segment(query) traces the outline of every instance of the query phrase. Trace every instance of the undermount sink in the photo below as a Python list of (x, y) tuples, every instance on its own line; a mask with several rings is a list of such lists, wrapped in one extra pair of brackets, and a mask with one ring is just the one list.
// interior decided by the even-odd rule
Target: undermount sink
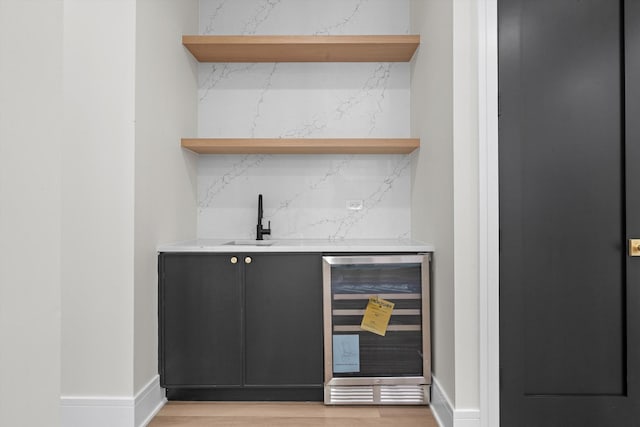
[(235, 240), (226, 243), (223, 245), (245, 246), (269, 246), (273, 245), (276, 241), (264, 240)]

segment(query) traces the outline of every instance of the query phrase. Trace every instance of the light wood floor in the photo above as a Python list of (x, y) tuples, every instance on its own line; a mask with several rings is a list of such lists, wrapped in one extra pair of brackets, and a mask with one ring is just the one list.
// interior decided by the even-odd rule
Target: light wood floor
[(428, 407), (420, 406), (325, 406), (321, 403), (310, 403), (216, 402), (168, 402), (151, 422), (148, 427), (186, 426), (191, 427), (218, 426), (305, 426), (367, 427), (374, 426), (409, 427), (415, 426), (428, 427), (439, 427)]

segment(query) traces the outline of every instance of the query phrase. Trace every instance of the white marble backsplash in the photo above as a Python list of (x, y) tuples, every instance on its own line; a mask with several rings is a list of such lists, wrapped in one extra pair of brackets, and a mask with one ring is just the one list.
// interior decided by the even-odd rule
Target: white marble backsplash
[[(271, 219), (273, 238), (387, 238), (410, 237), (410, 155), (200, 155), (199, 160), (198, 183), (198, 238), (254, 238), (257, 218), (257, 194), (262, 193), (264, 197), (265, 227)], [(199, 90), (198, 137), (260, 138), (409, 137), (410, 75), (409, 65), (404, 63), (205, 63), (199, 65)], [(200, 0), (200, 33), (205, 34), (407, 34), (409, 26), (409, 0)], [(348, 200), (363, 200), (363, 210), (348, 210), (346, 206)]]
[(409, 0), (200, 0), (200, 9), (199, 13), (201, 34), (222, 35), (267, 35), (271, 34), (286, 35), (352, 35), (375, 34), (409, 34), (410, 10)]
[(200, 136), (289, 138), (296, 137), (409, 137), (409, 65), (404, 63), (259, 63), (255, 64), (206, 64), (200, 67), (198, 130)]

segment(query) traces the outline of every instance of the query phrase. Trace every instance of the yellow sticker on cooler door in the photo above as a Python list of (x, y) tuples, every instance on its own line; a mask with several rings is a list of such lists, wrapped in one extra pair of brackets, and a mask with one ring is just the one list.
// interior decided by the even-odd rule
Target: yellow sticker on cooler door
[(389, 301), (375, 297), (370, 297), (361, 324), (361, 329), (383, 336), (385, 336), (388, 324), (395, 304)]

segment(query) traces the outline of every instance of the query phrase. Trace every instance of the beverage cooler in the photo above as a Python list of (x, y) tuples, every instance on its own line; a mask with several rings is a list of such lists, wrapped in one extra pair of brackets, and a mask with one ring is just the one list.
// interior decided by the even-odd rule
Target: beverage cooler
[(431, 376), (429, 288), (430, 255), (323, 256), (324, 348), (325, 373), (324, 394), (325, 404), (388, 404), (392, 405), (413, 404), (428, 404)]

